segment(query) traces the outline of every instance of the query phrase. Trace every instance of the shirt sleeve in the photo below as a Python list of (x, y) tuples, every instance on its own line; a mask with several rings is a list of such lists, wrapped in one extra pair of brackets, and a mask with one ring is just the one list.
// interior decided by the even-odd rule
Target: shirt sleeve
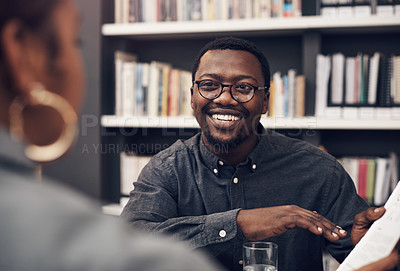
[(172, 172), (161, 159), (154, 157), (145, 167), (139, 176), (138, 180), (134, 185), (134, 189), (130, 194), (130, 198), (121, 215), (122, 218), (128, 221), (133, 227), (141, 229), (151, 233), (157, 233), (166, 234), (180, 241), (188, 241), (193, 248), (206, 248), (214, 257), (232, 246), (235, 238), (239, 236), (236, 222), (236, 218), (240, 209), (236, 209), (223, 212), (196, 216), (180, 216), (178, 212), (178, 202), (177, 183), (176, 178)]
[(326, 249), (334, 258), (341, 263), (353, 248), (350, 238), (351, 231), (355, 215), (367, 209), (369, 206), (357, 193), (354, 183), (348, 174), (339, 163), (335, 162), (331, 175), (330, 181), (330, 185), (327, 186), (325, 191), (326, 203), (324, 207), (324, 216), (344, 229), (348, 232), (347, 237), (336, 242), (330, 242), (325, 240)]

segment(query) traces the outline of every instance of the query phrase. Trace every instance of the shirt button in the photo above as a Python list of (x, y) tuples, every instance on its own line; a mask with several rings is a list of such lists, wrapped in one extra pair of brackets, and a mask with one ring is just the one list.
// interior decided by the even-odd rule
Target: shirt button
[(257, 166), (255, 165), (257, 164), (253, 164), (252, 167), (253, 170), (255, 170)]
[(216, 174), (218, 174), (218, 169), (213, 169), (213, 172)]
[(233, 181), (236, 185), (239, 181), (237, 177), (236, 176), (233, 180)]
[(243, 260), (239, 260), (239, 264), (242, 265), (243, 264)]
[(220, 238), (221, 237), (225, 237), (226, 235), (226, 231), (225, 230), (221, 230), (219, 233)]
[(224, 164), (224, 162), (220, 160), (218, 161), (219, 165), (223, 166)]

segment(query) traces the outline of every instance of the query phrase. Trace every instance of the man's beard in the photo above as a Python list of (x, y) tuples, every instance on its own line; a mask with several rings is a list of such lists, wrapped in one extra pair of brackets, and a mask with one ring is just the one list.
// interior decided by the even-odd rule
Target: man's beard
[(243, 126), (240, 130), (236, 137), (233, 138), (228, 141), (222, 141), (216, 138), (211, 135), (210, 130), (207, 123), (205, 123), (204, 135), (207, 141), (214, 149), (215, 150), (219, 150), (222, 152), (227, 152), (230, 150), (234, 149), (240, 145), (245, 139), (245, 136), (243, 136)]
[[(235, 137), (228, 141), (222, 141), (216, 138), (211, 135), (209, 127), (207, 121), (205, 121), (205, 125), (203, 133), (208, 143), (213, 147), (215, 151), (224, 152), (228, 152), (234, 149), (244, 142), (246, 138), (250, 135), (250, 131), (247, 130), (245, 126), (236, 129), (240, 129)], [(209, 115), (209, 111), (213, 108), (217, 108), (218, 107), (210, 103), (206, 106), (202, 108), (202, 112), (204, 116)], [(250, 112), (242, 106), (239, 108), (243, 118), (247, 118), (250, 116)], [(230, 108), (234, 109), (233, 106), (226, 106), (223, 108)]]

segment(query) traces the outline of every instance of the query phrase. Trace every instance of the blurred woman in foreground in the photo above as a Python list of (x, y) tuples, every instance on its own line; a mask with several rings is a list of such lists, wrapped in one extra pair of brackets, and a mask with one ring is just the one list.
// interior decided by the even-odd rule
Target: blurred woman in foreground
[(200, 256), (192, 254), (187, 248), (170, 241), (141, 236), (135, 232), (129, 231), (115, 220), (97, 213), (92, 202), (78, 194), (46, 180), (41, 185), (35, 181), (34, 168), (58, 159), (66, 153), (72, 145), (77, 134), (77, 113), (82, 100), (84, 84), (82, 65), (77, 42), (80, 20), (75, 4), (73, 0), (0, 0), (0, 182), (0, 270), (145, 270), (149, 271), (166, 270), (216, 270)]

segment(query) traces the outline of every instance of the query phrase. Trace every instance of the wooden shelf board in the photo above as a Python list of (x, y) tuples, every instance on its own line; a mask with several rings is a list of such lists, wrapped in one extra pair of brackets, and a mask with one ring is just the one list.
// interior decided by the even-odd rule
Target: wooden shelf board
[(188, 35), (205, 34), (209, 35), (223, 33), (233, 33), (262, 32), (265, 34), (279, 32), (296, 32), (301, 33), (307, 30), (317, 30), (329, 32), (336, 31), (344, 32), (347, 30), (358, 30), (365, 29), (370, 32), (374, 29), (377, 31), (396, 31), (400, 29), (400, 17), (382, 17), (378, 16), (362, 17), (338, 18), (329, 18), (318, 16), (305, 16), (301, 17), (240, 20), (212, 21), (185, 21), (142, 23), (110, 24), (103, 24), (101, 33), (105, 36), (128, 36), (132, 37), (155, 36), (159, 37), (164, 36)]
[[(276, 118), (262, 117), (261, 122), (266, 128), (279, 129), (294, 129), (339, 130), (400, 130), (400, 119), (333, 119), (309, 117), (299, 118)], [(200, 127), (194, 117), (141, 117), (129, 116), (123, 117), (108, 115), (106, 115), (101, 117), (101, 123), (103, 127), (113, 128), (124, 127), (163, 128), (191, 128), (196, 129)]]

